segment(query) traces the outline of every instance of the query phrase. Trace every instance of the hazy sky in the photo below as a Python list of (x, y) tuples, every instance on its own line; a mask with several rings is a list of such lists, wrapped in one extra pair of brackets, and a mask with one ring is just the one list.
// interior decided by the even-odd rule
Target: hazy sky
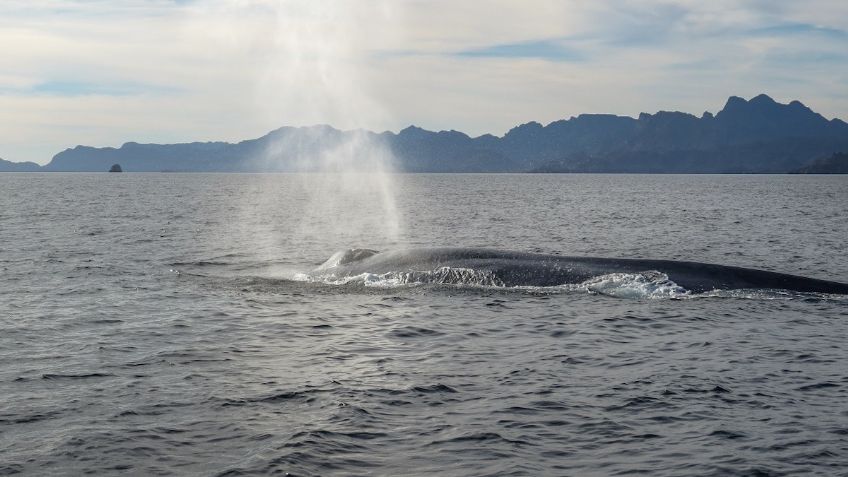
[(0, 159), (46, 163), (57, 152), (76, 145), (118, 146), (124, 142), (232, 141), (258, 137), (277, 127), (327, 123), (338, 127), (396, 131), (412, 123), (430, 129), (458, 129), (473, 135), (489, 132), (500, 135), (513, 126), (533, 119), (544, 123), (589, 111), (632, 115), (664, 109), (697, 113), (720, 110), (729, 94), (749, 97), (764, 92), (784, 103), (796, 98), (826, 116), (848, 119), (848, 0), (675, 0), (532, 0), (1, 0), (0, 9)]

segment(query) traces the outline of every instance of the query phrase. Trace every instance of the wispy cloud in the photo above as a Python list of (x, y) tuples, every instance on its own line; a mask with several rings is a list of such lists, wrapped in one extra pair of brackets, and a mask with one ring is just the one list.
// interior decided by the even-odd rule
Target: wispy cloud
[(0, 89), (0, 95), (31, 96), (77, 97), (82, 96), (119, 96), (176, 94), (179, 90), (172, 88), (168, 88), (157, 85), (136, 83), (96, 83), (67, 80), (61, 80), (53, 81), (50, 80), (31, 85)]
[(753, 35), (774, 36), (778, 37), (789, 36), (820, 36), (833, 39), (842, 40), (848, 40), (848, 31), (842, 29), (818, 25), (802, 23), (782, 23), (753, 29), (748, 32)]
[(562, 41), (552, 40), (541, 40), (539, 41), (531, 41), (507, 44), (494, 45), (480, 48), (461, 51), (456, 53), (456, 56), (474, 58), (528, 58), (541, 59), (553, 61), (564, 61), (571, 62), (584, 60), (585, 56), (575, 49), (564, 46)]

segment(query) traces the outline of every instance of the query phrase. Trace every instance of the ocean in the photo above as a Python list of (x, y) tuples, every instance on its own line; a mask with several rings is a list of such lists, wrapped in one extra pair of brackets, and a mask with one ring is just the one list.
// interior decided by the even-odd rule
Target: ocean
[(848, 475), (848, 298), (765, 290), (678, 294), (640, 282), (605, 287), (502, 287), (474, 283), (416, 282), (366, 276), (351, 280), (317, 279), (309, 272), (337, 251), (351, 248), (476, 247), (550, 254), (687, 260), (746, 267), (848, 282), (848, 177), (757, 175), (408, 175), (335, 177), (316, 174), (0, 174), (0, 475), (512, 475)]

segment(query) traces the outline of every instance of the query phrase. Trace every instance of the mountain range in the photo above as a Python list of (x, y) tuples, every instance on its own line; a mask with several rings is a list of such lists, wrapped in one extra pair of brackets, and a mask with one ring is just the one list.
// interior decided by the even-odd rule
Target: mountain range
[(721, 111), (714, 115), (706, 111), (700, 116), (679, 112), (641, 113), (638, 118), (603, 114), (584, 114), (543, 125), (534, 121), (515, 127), (501, 137), (490, 135), (471, 137), (455, 130), (434, 132), (411, 126), (398, 132), (342, 131), (329, 126), (283, 127), (258, 138), (235, 143), (219, 142), (200, 142), (164, 145), (129, 142), (119, 148), (79, 146), (57, 153), (47, 165), (0, 161), (0, 171), (108, 171), (113, 164), (120, 164), (125, 171), (237, 172), (279, 172), (324, 170), (327, 163), (318, 159), (327, 157), (338, 151), (352, 151), (355, 159), (376, 144), (394, 153), (396, 170), (407, 172), (557, 172), (658, 173), (750, 173), (827, 172), (827, 158), (848, 150), (848, 124), (839, 119), (829, 120), (797, 101), (782, 104), (763, 94), (748, 100), (731, 96)]

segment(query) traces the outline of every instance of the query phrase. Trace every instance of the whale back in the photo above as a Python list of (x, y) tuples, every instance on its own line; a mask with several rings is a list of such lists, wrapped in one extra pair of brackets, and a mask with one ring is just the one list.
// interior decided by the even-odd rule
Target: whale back
[(452, 270), (461, 274), (476, 272), (474, 276), (485, 275), (501, 286), (554, 286), (566, 284), (578, 284), (594, 278), (611, 274), (643, 274), (647, 272), (660, 272), (677, 285), (695, 293), (713, 290), (750, 289), (778, 289), (806, 292), (848, 294), (848, 284), (773, 272), (737, 267), (695, 262), (647, 259), (562, 256), (486, 249), (457, 248), (405, 249), (381, 252), (369, 249), (352, 249), (338, 252), (316, 270), (324, 273), (329, 272), (338, 276), (353, 276), (365, 273), (383, 274), (392, 273), (444, 272)]

